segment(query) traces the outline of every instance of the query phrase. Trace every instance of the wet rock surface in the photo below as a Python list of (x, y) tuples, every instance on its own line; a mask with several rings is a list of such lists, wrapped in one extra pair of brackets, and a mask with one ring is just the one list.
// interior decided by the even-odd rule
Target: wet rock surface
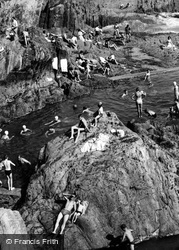
[[(106, 117), (100, 119), (98, 128), (93, 128), (89, 134), (81, 134), (79, 140), (76, 144), (66, 136), (58, 137), (49, 143), (42, 149), (40, 154), (41, 164), (38, 169), (36, 174), (32, 177), (28, 187), (25, 205), (21, 208), (21, 213), (27, 227), (28, 232), (33, 233), (51, 232), (58, 214), (64, 204), (62, 196), (63, 192), (76, 194), (78, 198), (89, 201), (89, 205), (84, 216), (79, 217), (75, 224), (68, 222), (65, 232), (65, 249), (94, 249), (106, 246), (108, 242), (105, 236), (110, 233), (117, 236), (121, 233), (120, 226), (123, 222), (135, 229), (135, 238), (156, 235), (164, 236), (169, 234), (178, 233), (178, 178), (176, 165), (176, 158), (172, 156), (166, 149), (162, 148), (151, 139), (144, 135), (141, 137), (124, 126), (118, 119), (114, 113), (109, 112)], [(109, 137), (109, 142), (102, 150), (90, 150), (83, 153), (81, 150), (87, 142), (91, 144), (94, 138), (99, 138), (100, 133)], [(111, 129), (121, 129), (125, 132), (125, 136), (121, 138), (117, 133), (111, 133)], [(78, 238), (78, 242), (73, 238)]]

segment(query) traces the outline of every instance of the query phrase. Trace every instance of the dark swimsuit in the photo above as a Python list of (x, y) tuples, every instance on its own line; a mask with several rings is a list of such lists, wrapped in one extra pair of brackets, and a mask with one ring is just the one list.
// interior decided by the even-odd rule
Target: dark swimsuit
[(6, 177), (7, 176), (11, 176), (9, 175), (13, 172), (10, 170), (5, 170)]
[(80, 127), (78, 128), (85, 128), (85, 126), (83, 122), (81, 121), (80, 121), (78, 126)]

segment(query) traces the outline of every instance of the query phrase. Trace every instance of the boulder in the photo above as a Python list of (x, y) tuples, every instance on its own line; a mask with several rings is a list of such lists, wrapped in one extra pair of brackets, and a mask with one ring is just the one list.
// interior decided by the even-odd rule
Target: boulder
[[(38, 167), (36, 174), (32, 177), (27, 190), (27, 199), (21, 212), (30, 233), (36, 232), (36, 228), (42, 232), (52, 232), (58, 214), (64, 205), (64, 201), (62, 193), (72, 193), (82, 200), (89, 201), (86, 213), (78, 218), (74, 225), (69, 220), (66, 226), (65, 232), (65, 249), (71, 249), (75, 250), (84, 249), (96, 249), (104, 247), (108, 245), (107, 235), (112, 233), (115, 237), (123, 234), (119, 226), (124, 223), (129, 227), (134, 229), (134, 236), (136, 240), (139, 236), (143, 238), (152, 237), (156, 231), (158, 236), (163, 236), (179, 233), (178, 226), (178, 211), (179, 207), (178, 196), (178, 178), (175, 159), (165, 150), (160, 147), (152, 140), (146, 136), (141, 137), (123, 125), (114, 113), (108, 111), (102, 120), (100, 119), (97, 128), (91, 128), (90, 134), (81, 133), (78, 141), (76, 144), (66, 136), (57, 137), (46, 145), (41, 151), (41, 162)], [(104, 147), (83, 152), (81, 150), (86, 143), (92, 140), (99, 139), (101, 134), (106, 135), (109, 140)], [(117, 133), (111, 133), (115, 130), (124, 130), (124, 138)]]

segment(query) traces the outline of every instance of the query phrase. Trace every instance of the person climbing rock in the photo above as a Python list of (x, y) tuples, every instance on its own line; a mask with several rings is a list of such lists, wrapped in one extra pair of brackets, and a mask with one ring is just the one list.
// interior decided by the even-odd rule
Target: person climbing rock
[(123, 225), (122, 223), (121, 228), (124, 232), (122, 240), (122, 242), (126, 242), (128, 246), (129, 245), (130, 246), (130, 250), (134, 250), (134, 239), (132, 233), (133, 230), (132, 229), (128, 229), (126, 225), (124, 223)]
[(70, 198), (67, 198), (68, 195), (67, 194), (63, 194), (65, 199), (66, 199), (66, 203), (65, 208), (61, 210), (57, 218), (54, 229), (52, 233), (55, 234), (56, 234), (56, 233), (59, 223), (62, 219), (63, 217), (63, 225), (62, 223), (60, 234), (63, 234), (63, 232), (65, 228), (67, 222), (70, 216), (70, 215), (74, 214), (72, 212), (72, 210), (76, 211), (76, 201), (75, 201), (76, 199), (74, 195), (70, 195)]

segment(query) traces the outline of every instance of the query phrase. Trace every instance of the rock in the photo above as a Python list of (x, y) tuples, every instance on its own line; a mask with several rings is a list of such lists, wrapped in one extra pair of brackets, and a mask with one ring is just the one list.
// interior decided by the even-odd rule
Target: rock
[(0, 208), (0, 234), (27, 234), (27, 231), (23, 220), (19, 212), (17, 211), (13, 211), (9, 209)]
[[(175, 164), (175, 160), (172, 156), (144, 134), (142, 138), (137, 134), (128, 129), (122, 124), (114, 113), (110, 112), (101, 120), (100, 119), (98, 128), (93, 128), (89, 134), (85, 135), (82, 132), (77, 143), (65, 136), (57, 137), (46, 145), (41, 152), (41, 158), (45, 159), (40, 165), (35, 175), (32, 177), (27, 190), (26, 202), (21, 210), (22, 216), (28, 226), (28, 232), (33, 233), (37, 230), (41, 232), (52, 232), (56, 218), (64, 203), (62, 192), (75, 193), (77, 197), (83, 200), (87, 200), (89, 204), (85, 214), (79, 217), (75, 224), (71, 224), (70, 219), (65, 230), (65, 249), (71, 249), (75, 250), (84, 249), (97, 249), (107, 246), (108, 242), (106, 238), (107, 233), (117, 236), (121, 234), (120, 224), (124, 223), (134, 230), (134, 235), (136, 239), (139, 235), (143, 237), (153, 236), (153, 232), (157, 232), (157, 236), (162, 236), (179, 233), (178, 226), (178, 208), (179, 210), (177, 179), (178, 181), (177, 170)], [(106, 146), (104, 151), (94, 151), (82, 153), (81, 148), (87, 141), (97, 137), (101, 133), (109, 136), (109, 145)], [(121, 129), (125, 132), (123, 138), (111, 133), (111, 129)], [(145, 132), (146, 126), (142, 126)]]

